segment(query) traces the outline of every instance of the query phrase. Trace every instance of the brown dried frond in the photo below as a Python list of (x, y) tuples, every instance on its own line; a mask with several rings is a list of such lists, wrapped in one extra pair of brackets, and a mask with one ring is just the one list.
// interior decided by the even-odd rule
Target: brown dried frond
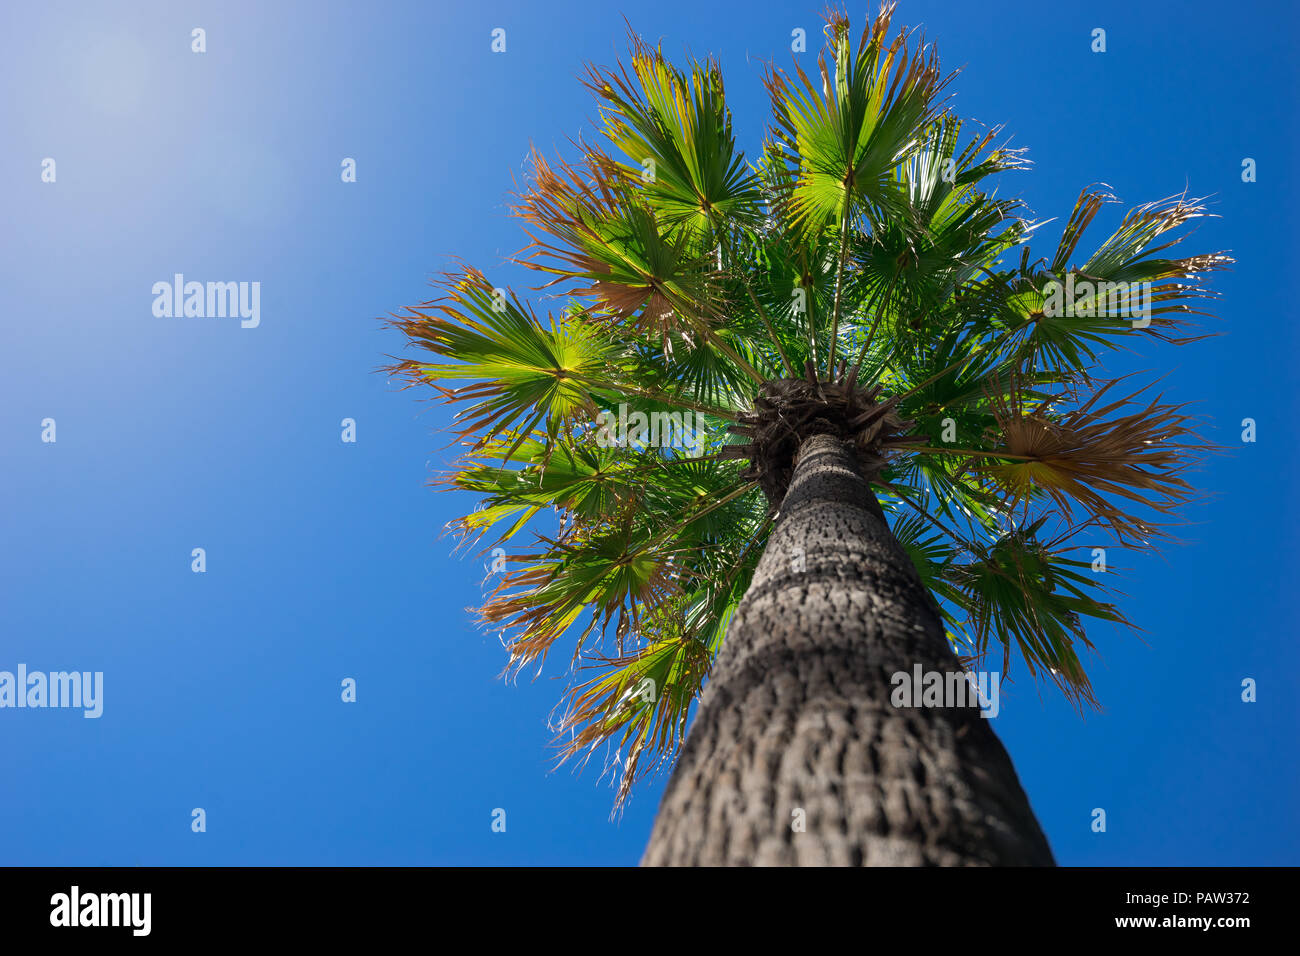
[[(1160, 395), (1144, 404), (1138, 398), (1152, 386), (1147, 386), (1132, 395), (1102, 403), (1105, 396), (1122, 378), (1107, 383), (1082, 405), (1056, 416), (1047, 405), (1027, 409), (1019, 389), (1013, 385), (1008, 397), (990, 396), (1000, 435), (999, 445), (991, 452), (1022, 460), (987, 459), (971, 466), (973, 471), (991, 477), (1003, 490), (1012, 506), (1029, 500), (1036, 489), (1045, 492), (1068, 519), (1079, 505), (1093, 518), (1111, 529), (1122, 543), (1147, 545), (1151, 538), (1166, 535), (1152, 520), (1125, 511), (1126, 503), (1139, 504), (1162, 517), (1170, 517), (1195, 496), (1195, 489), (1181, 476), (1216, 447), (1196, 434), (1196, 420), (1183, 412), (1186, 404), (1162, 404)], [(1136, 411), (1119, 414), (1132, 405), (1142, 406)]]
[(597, 150), (588, 148), (579, 167), (561, 161), (552, 165), (534, 152), (532, 187), (520, 196), (513, 212), (533, 227), (524, 229), (532, 241), (515, 260), (529, 268), (556, 276), (538, 288), (544, 289), (566, 280), (589, 283), (568, 288), (569, 295), (595, 302), (586, 313), (595, 321), (659, 338), (666, 353), (671, 333), (706, 334), (719, 317), (718, 304), (710, 301), (712, 270), (703, 256), (689, 248), (685, 235), (664, 226), (653, 209), (637, 196), (637, 188), (617, 162)]
[[(608, 271), (608, 267), (583, 250), (583, 240), (601, 240), (592, 227), (593, 222), (615, 218), (622, 202), (619, 187), (623, 177), (614, 160), (597, 149), (584, 148), (582, 161), (576, 166), (563, 160), (550, 163), (534, 148), (531, 157), (531, 188), (517, 195), (511, 212), (536, 229), (560, 241), (558, 245), (541, 239), (532, 229), (524, 229), (531, 241), (515, 260), (531, 269), (552, 273), (557, 277), (539, 287), (545, 289), (568, 278), (581, 277), (594, 272)], [(574, 295), (590, 294), (591, 289), (576, 289)]]

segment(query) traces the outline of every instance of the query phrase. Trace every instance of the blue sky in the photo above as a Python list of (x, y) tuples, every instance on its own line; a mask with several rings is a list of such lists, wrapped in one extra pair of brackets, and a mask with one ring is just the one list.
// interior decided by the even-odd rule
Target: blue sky
[[(767, 117), (760, 67), (789, 64), (792, 29), (818, 37), (820, 4), (672, 1), (653, 4), (415, 3), (8, 4), (0, 14), (1, 152), (0, 490), (0, 669), (103, 671), (104, 715), (95, 721), (68, 710), (0, 709), (0, 864), (634, 864), (642, 853), (664, 778), (642, 787), (619, 822), (597, 758), (582, 774), (553, 769), (546, 718), (565, 685), (559, 658), (536, 680), (502, 683), (503, 648), (470, 624), (484, 566), (453, 554), (441, 526), (473, 503), (424, 487), (446, 461), (445, 412), (375, 372), (401, 344), (376, 318), (429, 296), (427, 280), (460, 257), (523, 289), (528, 278), (502, 264), (524, 241), (505, 204), (531, 144), (550, 154), (591, 126), (592, 104), (574, 77), (587, 59), (608, 64), (623, 47), (623, 13), (647, 40), (720, 58), (742, 145), (753, 156)], [(1005, 127), (1035, 166), (1001, 180), (1041, 217), (1065, 216), (1082, 186), (1105, 181), (1122, 200), (1097, 225), (1114, 227), (1125, 207), (1183, 191), (1211, 197), (1214, 212), (1188, 248), (1231, 251), (1239, 263), (1217, 278), (1219, 339), (1120, 359), (1112, 367), (1165, 373), (1165, 395), (1194, 403), (1228, 451), (1198, 476), (1210, 498), (1164, 558), (1119, 557), (1126, 611), (1144, 635), (1094, 630), (1093, 682), (1106, 710), (1082, 720), (1055, 691), (1037, 691), (1014, 666), (996, 724), (1061, 864), (1298, 864), (1296, 676), (1295, 316), (1289, 281), (1295, 241), (1294, 13), (1259, 3), (974, 3), (907, 0), (895, 22), (924, 25), (948, 68), (966, 67), (952, 88), (961, 115)], [(155, 317), (151, 287), (178, 272), (198, 281), (260, 281), (262, 321)], [(1239, 441), (1244, 417), (1257, 420), (1258, 442)], [(1258, 702), (1239, 700), (1244, 677), (1258, 681)], [(207, 53), (191, 53), (192, 28), (206, 29)], [(340, 702), (344, 677), (357, 680), (357, 703)], [(1107, 52), (1090, 52), (1093, 28), (1107, 30)], [(343, 158), (357, 160), (357, 182), (340, 181)], [(1107, 810), (1107, 833), (1091, 832), (1094, 807)], [(357, 442), (341, 442), (341, 419), (356, 420)], [(1257, 182), (1241, 182), (1244, 157), (1257, 160)], [(191, 572), (193, 548), (206, 549), (206, 573)], [(194, 807), (206, 810), (207, 832), (190, 831)], [(506, 53), (490, 52), (495, 27), (506, 29)], [(506, 833), (491, 832), (493, 809), (506, 809)], [(41, 442), (44, 418), (56, 420), (56, 443)], [(56, 182), (41, 182), (43, 159), (55, 159)]]

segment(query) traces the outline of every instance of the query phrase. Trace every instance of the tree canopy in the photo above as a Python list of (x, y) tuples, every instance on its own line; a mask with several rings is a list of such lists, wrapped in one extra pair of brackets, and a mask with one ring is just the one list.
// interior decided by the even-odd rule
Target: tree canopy
[[(953, 645), (972, 666), (990, 652), (1055, 685), (1080, 706), (1096, 704), (1083, 663), (1089, 621), (1131, 626), (1081, 548), (1158, 548), (1195, 491), (1185, 474), (1210, 449), (1186, 405), (1166, 403), (1153, 383), (1105, 376), (1105, 353), (1182, 345), (1200, 338), (1190, 324), (1213, 295), (1204, 278), (1231, 261), (1225, 254), (1175, 255), (1186, 225), (1207, 214), (1202, 201), (1180, 196), (1132, 208), (1114, 234), (1097, 241), (1088, 227), (1112, 195), (1102, 186), (1083, 189), (1046, 257), (1029, 251), (1042, 224), (1016, 199), (997, 197), (993, 184), (1029, 165), (1022, 151), (998, 145), (1001, 129), (974, 130), (953, 111), (935, 48), (914, 31), (891, 30), (891, 3), (856, 37), (844, 15), (829, 14), (817, 71), (766, 69), (771, 115), (760, 154), (749, 161), (738, 148), (718, 63), (704, 58), (677, 66), (633, 35), (625, 65), (588, 68), (581, 79), (598, 103), (598, 136), (576, 143), (569, 161), (534, 154), (513, 210), (528, 237), (517, 261), (538, 272), (560, 307), (546, 314), (471, 266), (442, 277), (440, 295), (392, 318), (417, 352), (390, 369), (455, 407), (460, 454), (441, 486), (473, 493), (478, 505), (455, 522), (455, 531), (486, 549), (503, 548), (507, 570), (495, 576), (478, 616), (506, 636), (512, 670), (538, 665), (562, 638), (575, 678), (557, 713), (562, 755), (587, 755), (608, 741), (620, 757), (620, 802), (638, 776), (673, 754), (774, 520), (791, 448), (755, 413), (777, 399), (840, 404), (892, 529), (939, 605)], [(554, 530), (539, 533), (532, 518), (545, 510), (558, 515)]]

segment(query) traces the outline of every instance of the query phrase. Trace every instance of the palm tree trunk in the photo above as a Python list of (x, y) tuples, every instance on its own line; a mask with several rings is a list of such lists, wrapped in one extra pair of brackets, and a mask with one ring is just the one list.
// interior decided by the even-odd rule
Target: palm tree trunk
[(777, 523), (748, 592), (733, 619), (657, 816), (643, 865), (1053, 865), (1053, 858), (1006, 752), (977, 707), (894, 707), (891, 700), (896, 672), (960, 671), (931, 598), (905, 551), (894, 538), (849, 446), (824, 433), (804, 440)]

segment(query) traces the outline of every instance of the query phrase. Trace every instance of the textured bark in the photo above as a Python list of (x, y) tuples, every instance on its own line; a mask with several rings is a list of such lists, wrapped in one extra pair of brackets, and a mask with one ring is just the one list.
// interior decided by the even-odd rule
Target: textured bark
[[(924, 671), (960, 671), (933, 603), (910, 560), (893, 536), (852, 452), (836, 437), (816, 434), (804, 441), (775, 527), (752, 583), (730, 626), (659, 810), (643, 865), (1053, 865), (1053, 858), (1005, 750), (977, 708), (893, 707), (891, 675), (921, 665)], [(795, 832), (796, 810), (804, 810), (806, 831)]]

